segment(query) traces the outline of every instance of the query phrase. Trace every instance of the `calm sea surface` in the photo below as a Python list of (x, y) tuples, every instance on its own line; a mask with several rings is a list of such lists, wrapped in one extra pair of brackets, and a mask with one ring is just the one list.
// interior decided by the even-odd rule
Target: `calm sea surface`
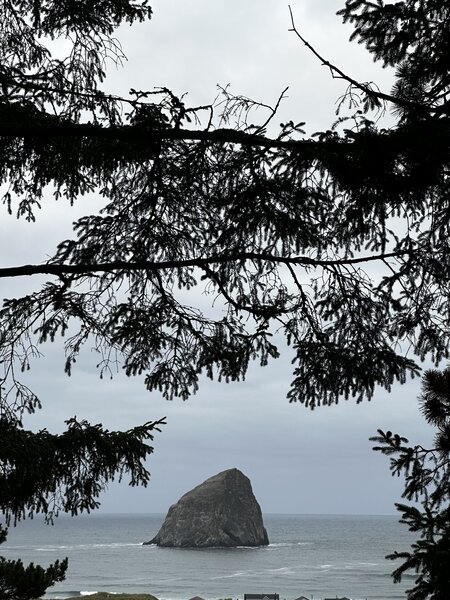
[(208, 599), (227, 598), (242, 599), (244, 593), (279, 593), (281, 600), (293, 600), (301, 595), (318, 600), (324, 597), (347, 596), (353, 599), (390, 600), (405, 598), (404, 590), (414, 584), (411, 576), (401, 584), (393, 584), (389, 575), (397, 563), (385, 560), (384, 556), (394, 550), (407, 550), (412, 540), (407, 528), (399, 523), (396, 516), (265, 515), (264, 519), (271, 545), (262, 548), (210, 549), (172, 549), (140, 545), (155, 535), (165, 515), (92, 515), (78, 518), (59, 517), (54, 526), (47, 526), (38, 520), (28, 521), (10, 529), (7, 541), (0, 548), (0, 554), (8, 558), (21, 557), (26, 563), (31, 561), (46, 566), (58, 558), (70, 557), (66, 580), (50, 588), (46, 598), (53, 599), (87, 595), (96, 591), (150, 593), (162, 600), (187, 600), (196, 595)]

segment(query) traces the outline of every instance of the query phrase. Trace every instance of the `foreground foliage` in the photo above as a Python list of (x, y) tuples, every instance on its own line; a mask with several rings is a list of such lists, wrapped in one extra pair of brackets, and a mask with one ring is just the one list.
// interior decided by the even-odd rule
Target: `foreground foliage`
[(428, 370), (423, 377), (422, 395), (420, 399), (421, 409), (426, 421), (436, 429), (433, 448), (427, 449), (420, 445), (408, 446), (408, 439), (388, 431), (379, 430), (377, 436), (370, 439), (380, 444), (375, 449), (390, 457), (390, 468), (393, 475), (403, 476), (405, 480), (403, 497), (415, 504), (409, 505), (401, 503), (395, 505), (402, 515), (401, 522), (407, 524), (411, 531), (419, 534), (420, 538), (413, 544), (410, 551), (395, 552), (386, 558), (394, 560), (404, 558), (404, 562), (392, 573), (395, 582), (400, 582), (405, 572), (415, 571), (418, 575), (414, 587), (407, 591), (407, 600), (445, 600), (449, 598), (450, 582), (450, 571), (448, 567), (450, 563), (450, 367), (442, 371)]
[[(25, 567), (21, 559), (9, 561), (0, 556), (0, 598), (11, 600), (20, 600), (38, 598), (45, 593), (48, 587), (52, 585), (56, 582), (64, 580), (68, 564), (67, 558), (61, 561), (58, 560), (46, 569), (32, 563)], [(0, 544), (6, 540), (6, 532), (0, 525)]]
[[(163, 420), (146, 424), (125, 432), (110, 432), (99, 425), (90, 425), (85, 421), (79, 422), (74, 419), (67, 421), (68, 430), (60, 435), (54, 435), (45, 430), (37, 432), (26, 431), (15, 422), (0, 417), (0, 508), (8, 524), (41, 513), (50, 522), (61, 510), (74, 516), (83, 512), (89, 512), (99, 506), (98, 497), (109, 481), (128, 475), (132, 486), (148, 484), (150, 474), (143, 464), (154, 449), (146, 442), (153, 439), (153, 432), (163, 424)], [(0, 599), (5, 600), (27, 600), (41, 597), (49, 586), (64, 579), (68, 560), (57, 561), (46, 569), (32, 563), (26, 566), (19, 560), (10, 560), (0, 557)], [(5, 542), (7, 531), (0, 526), (0, 544)]]
[[(294, 122), (284, 124), (276, 138), (266, 137), (277, 107), (260, 124), (252, 124), (254, 101), (225, 92), (218, 106), (189, 108), (169, 90), (131, 91), (127, 99), (104, 94), (99, 88), (108, 56), (120, 62), (121, 54), (111, 35), (119, 20), (149, 17), (150, 8), (124, 2), (93, 2), (104, 10), (72, 15), (50, 2), (4, 4), (13, 50), (3, 53), (4, 96), (0, 106), (0, 181), (9, 185), (3, 201), (18, 215), (32, 220), (48, 183), (71, 202), (93, 190), (106, 198), (101, 215), (87, 215), (74, 224), (75, 238), (63, 240), (47, 263), (0, 270), (0, 277), (47, 274), (51, 281), (25, 297), (6, 300), (0, 315), (0, 351), (5, 367), (5, 381), (28, 409), (36, 399), (25, 395), (13, 374), (12, 363), (28, 367), (39, 344), (70, 331), (65, 347), (68, 374), (85, 342), (96, 346), (100, 373), (108, 373), (119, 359), (127, 375), (144, 374), (146, 388), (185, 398), (197, 389), (201, 373), (226, 381), (243, 379), (251, 359), (263, 364), (280, 355), (272, 336), (275, 328), (293, 349), (295, 365), (289, 399), (313, 407), (351, 397), (370, 397), (378, 384), (389, 390), (393, 382), (419, 373), (417, 361), (429, 355), (437, 362), (448, 356), (450, 307), (448, 253), (449, 76), (446, 62), (448, 3), (442, 1), (382, 3), (348, 1), (340, 16), (354, 25), (354, 36), (380, 61), (397, 69), (396, 85), (389, 95), (351, 78), (325, 60), (334, 76), (349, 81), (348, 99), (357, 105), (351, 120), (308, 139)], [(69, 36), (71, 51), (65, 60), (54, 59), (41, 43), (46, 37)], [(371, 116), (389, 107), (397, 113), (397, 123), (389, 129), (379, 129)], [(199, 289), (209, 294), (213, 308), (205, 313), (195, 306)]]
[[(357, 401), (419, 372), (418, 362), (428, 355), (437, 363), (450, 354), (449, 177), (448, 1), (434, 0), (395, 2), (348, 0), (339, 15), (354, 26), (354, 36), (376, 59), (397, 69), (396, 83), (390, 94), (356, 80), (319, 55), (292, 23), (292, 30), (330, 69), (334, 77), (346, 80), (352, 115), (308, 139), (301, 124), (285, 123), (274, 137), (269, 136), (278, 105), (268, 109), (267, 118), (255, 124), (252, 110), (263, 106), (224, 90), (218, 105), (189, 107), (168, 89), (131, 90), (127, 98), (106, 94), (101, 88), (108, 60), (120, 63), (124, 55), (113, 33), (120, 23), (147, 20), (152, 14), (146, 0), (88, 0), (84, 2), (0, 1), (0, 181), (6, 210), (32, 221), (46, 193), (75, 202), (82, 194), (97, 193), (106, 199), (102, 214), (84, 216), (75, 224), (73, 239), (62, 240), (46, 263), (0, 268), (0, 278), (47, 274), (48, 281), (24, 297), (5, 299), (0, 314), (0, 425), (9, 445), (2, 443), (0, 466), (0, 509), (13, 521), (42, 511), (49, 519), (60, 510), (75, 513), (96, 508), (99, 491), (114, 477), (129, 472), (132, 484), (147, 484), (148, 474), (142, 463), (152, 450), (148, 443), (161, 420), (121, 434), (70, 419), (62, 436), (24, 431), (22, 417), (40, 408), (40, 400), (16, 374), (30, 368), (41, 344), (65, 334), (66, 371), (69, 375), (86, 342), (98, 352), (98, 367), (102, 376), (121, 363), (127, 375), (143, 375), (148, 390), (185, 399), (197, 389), (202, 374), (225, 381), (243, 379), (251, 359), (263, 365), (280, 354), (272, 333), (281, 333), (294, 352), (294, 370), (289, 399), (314, 407), (354, 396)], [(43, 585), (62, 576), (66, 563), (59, 563), (52, 572), (33, 571)], [(377, 126), (377, 111), (392, 109), (397, 120), (390, 129)], [(199, 290), (210, 294), (211, 309), (203, 312), (196, 303)], [(64, 40), (65, 56), (52, 54), (53, 40)], [(33, 592), (9, 593), (9, 598), (28, 600)], [(3, 568), (20, 569), (16, 564), (2, 562)]]

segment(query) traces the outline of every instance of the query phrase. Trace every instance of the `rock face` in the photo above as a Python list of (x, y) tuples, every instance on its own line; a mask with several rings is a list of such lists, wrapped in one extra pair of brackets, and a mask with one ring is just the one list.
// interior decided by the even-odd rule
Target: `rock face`
[(164, 523), (156, 536), (145, 544), (155, 544), (166, 547), (224, 547), (268, 545), (269, 541), (266, 530), (263, 524), (261, 509), (252, 491), (250, 480), (240, 471), (234, 468), (222, 472), (208, 479), (181, 497), (179, 501), (170, 507)]

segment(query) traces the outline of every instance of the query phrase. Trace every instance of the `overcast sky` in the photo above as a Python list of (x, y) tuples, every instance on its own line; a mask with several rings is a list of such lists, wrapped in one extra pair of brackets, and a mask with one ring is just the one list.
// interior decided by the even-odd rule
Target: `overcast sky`
[[(391, 478), (386, 458), (373, 452), (368, 438), (380, 427), (404, 434), (412, 441), (427, 443), (431, 433), (418, 413), (417, 402), (420, 380), (395, 386), (391, 394), (379, 390), (371, 403), (342, 402), (337, 406), (320, 408), (312, 412), (301, 405), (289, 404), (286, 397), (292, 375), (291, 352), (285, 348), (280, 359), (263, 369), (254, 364), (244, 382), (231, 385), (203, 380), (197, 395), (186, 402), (178, 400), (167, 402), (156, 393), (148, 394), (139, 378), (130, 379), (119, 373), (111, 380), (100, 380), (95, 369), (96, 357), (87, 350), (69, 378), (63, 374), (64, 358), (59, 344), (45, 346), (44, 357), (35, 363), (26, 379), (45, 404), (41, 412), (27, 419), (26, 427), (62, 431), (64, 420), (74, 415), (116, 429), (125, 429), (166, 415), (168, 423), (154, 439), (155, 452), (148, 463), (153, 476), (147, 490), (114, 485), (102, 496), (103, 512), (163, 512), (185, 492), (208, 477), (226, 468), (238, 467), (251, 479), (256, 496), (265, 513), (342, 513), (393, 514), (393, 503), (400, 499), (402, 481)], [(111, 68), (107, 89), (124, 94), (130, 87), (149, 91), (155, 86), (166, 86), (178, 94), (188, 92), (188, 103), (195, 105), (211, 102), (217, 94), (216, 85), (231, 85), (231, 91), (273, 104), (283, 89), (289, 85), (288, 99), (282, 104), (278, 120), (306, 121), (308, 133), (329, 128), (335, 117), (335, 102), (345, 89), (345, 84), (330, 77), (330, 73), (288, 30), (290, 26), (288, 4), (277, 0), (153, 0), (154, 18), (148, 23), (124, 28), (117, 34), (129, 59), (122, 71)], [(361, 81), (375, 80), (389, 89), (391, 74), (375, 66), (363, 47), (347, 42), (351, 29), (342, 25), (335, 13), (343, 4), (343, 0), (293, 0), (291, 4), (298, 27), (321, 54)], [(56, 243), (70, 234), (70, 223), (79, 216), (99, 209), (97, 198), (83, 198), (73, 208), (49, 198), (34, 224), (18, 222), (4, 211), (0, 223), (1, 267), (42, 261), (52, 254)], [(0, 297), (10, 297), (36, 285), (37, 280), (0, 281)]]

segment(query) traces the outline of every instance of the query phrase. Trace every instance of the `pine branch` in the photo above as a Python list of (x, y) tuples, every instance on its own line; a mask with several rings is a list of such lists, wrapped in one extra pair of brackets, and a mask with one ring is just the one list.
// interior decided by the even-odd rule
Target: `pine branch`
[(111, 272), (116, 270), (135, 271), (146, 271), (155, 272), (179, 268), (194, 267), (203, 268), (211, 264), (220, 264), (245, 260), (254, 261), (266, 261), (280, 264), (325, 267), (333, 266), (352, 265), (412, 255), (412, 250), (402, 250), (402, 251), (351, 258), (335, 259), (316, 259), (305, 256), (299, 256), (289, 257), (263, 253), (249, 252), (239, 252), (221, 255), (215, 255), (205, 258), (199, 258), (162, 261), (131, 261), (119, 260), (101, 263), (59, 264), (51, 263), (39, 265), (28, 265), (0, 268), (0, 278), (40, 275), (50, 275), (61, 276), (71, 274), (83, 274), (87, 275), (98, 272)]
[[(91, 123), (78, 123), (58, 121), (42, 123), (5, 121), (3, 115), (0, 124), (0, 137), (27, 138), (64, 138), (83, 137), (118, 141), (130, 143), (152, 143), (167, 140), (179, 141), (183, 140), (200, 141), (214, 143), (230, 143), (268, 148), (304, 149), (309, 148), (319, 148), (322, 144), (312, 140), (286, 140), (272, 139), (261, 135), (257, 135), (225, 128), (213, 130), (193, 130), (174, 128), (165, 128), (157, 129), (141, 125), (131, 126), (114, 126), (106, 127)], [(340, 147), (345, 148), (345, 142), (340, 142)]]
[(424, 107), (424, 105), (406, 100), (398, 97), (375, 90), (366, 83), (362, 83), (348, 75), (335, 65), (323, 57), (299, 32), (295, 24), (292, 8), (289, 6), (291, 22), (291, 27), (289, 31), (293, 32), (310, 51), (321, 61), (322, 65), (329, 68), (333, 77), (347, 81), (350, 85), (362, 92), (372, 99), (392, 103), (405, 109), (412, 110), (417, 113), (430, 112), (443, 112), (440, 108), (434, 109), (430, 107)]

